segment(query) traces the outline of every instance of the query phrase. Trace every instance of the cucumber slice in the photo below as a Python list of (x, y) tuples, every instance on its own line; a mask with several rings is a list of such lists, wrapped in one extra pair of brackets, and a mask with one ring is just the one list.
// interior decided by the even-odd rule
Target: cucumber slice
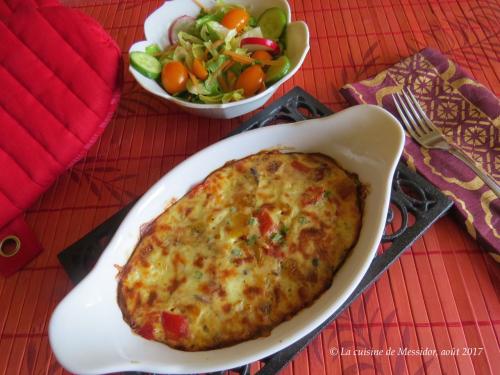
[(260, 17), (258, 21), (258, 25), (260, 26), (264, 38), (273, 39), (279, 39), (285, 28), (287, 24), (287, 16), (284, 10), (278, 7), (274, 7), (266, 10)]
[(130, 53), (130, 62), (132, 66), (140, 73), (149, 78), (154, 79), (158, 78), (161, 73), (161, 65), (159, 61), (154, 57), (144, 52), (135, 51)]
[(158, 44), (154, 43), (154, 44), (149, 45), (145, 48), (145, 52), (150, 55), (154, 56), (156, 54), (161, 52), (161, 49)]
[(290, 61), (287, 56), (284, 55), (275, 60), (276, 64), (271, 65), (266, 73), (265, 82), (267, 85), (275, 83), (286, 75), (290, 69), (291, 65)]

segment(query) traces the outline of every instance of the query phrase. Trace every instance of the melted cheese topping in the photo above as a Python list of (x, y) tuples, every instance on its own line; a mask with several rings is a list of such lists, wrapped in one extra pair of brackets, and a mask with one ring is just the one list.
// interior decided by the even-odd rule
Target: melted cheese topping
[(214, 172), (156, 219), (141, 240), (120, 275), (118, 299), (125, 321), (139, 334), (146, 338), (165, 343), (174, 348), (191, 351), (206, 350), (228, 346), (249, 339), (269, 334), (272, 328), (310, 304), (331, 286), (334, 273), (358, 239), (362, 216), (361, 187), (356, 176), (343, 170), (329, 157), (319, 154), (262, 152), (228, 164)]

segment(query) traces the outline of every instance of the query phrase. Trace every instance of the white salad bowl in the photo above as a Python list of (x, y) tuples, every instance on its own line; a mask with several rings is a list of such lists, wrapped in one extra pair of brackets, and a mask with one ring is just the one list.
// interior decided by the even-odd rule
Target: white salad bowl
[[(301, 21), (291, 22), (290, 6), (286, 0), (227, 0), (227, 4), (236, 4), (244, 6), (254, 16), (259, 16), (267, 9), (273, 7), (280, 7), (287, 13), (288, 23), (286, 30), (286, 55), (290, 59), (291, 67), (288, 73), (281, 79), (257, 95), (238, 101), (221, 104), (201, 104), (188, 102), (170, 95), (154, 80), (146, 77), (130, 66), (129, 71), (143, 88), (151, 93), (174, 103), (186, 111), (201, 116), (215, 118), (233, 118), (250, 112), (262, 106), (282, 84), (293, 76), (301, 66), (309, 50), (309, 33), (307, 25)], [(146, 40), (137, 42), (130, 47), (129, 52), (138, 51), (144, 51), (148, 45), (156, 43), (163, 48), (169, 44), (168, 35), (169, 25), (179, 17), (185, 15), (196, 17), (201, 9), (193, 0), (174, 0), (167, 1), (159, 8), (149, 15), (145, 22), (144, 29)], [(214, 2), (209, 0), (198, 0), (208, 7), (213, 6)]]
[[(382, 108), (369, 105), (358, 105), (328, 117), (291, 124), (280, 124), (250, 131), (222, 140), (188, 158), (173, 169), (148, 190), (127, 215), (92, 271), (58, 305), (51, 318), (49, 328), (49, 341), (59, 363), (71, 372), (92, 374), (125, 371), (141, 371), (157, 373), (203, 373), (237, 367), (268, 356), (290, 345), (316, 328), (341, 306), (360, 282), (376, 253), (383, 231), (390, 198), (392, 178), (404, 144), (404, 133), (396, 119)], [(332, 157), (349, 171), (357, 173), (362, 183), (368, 187), (359, 240), (335, 275), (331, 287), (309, 307), (305, 308), (292, 318), (274, 328), (269, 336), (251, 340), (228, 347), (209, 351), (185, 352), (173, 349), (161, 343), (149, 341), (134, 333), (124, 320), (117, 302), (117, 266), (125, 265), (139, 240), (141, 226), (159, 216), (173, 200), (180, 198), (193, 186), (230, 160), (239, 159), (266, 149), (281, 148), (286, 151), (319, 152)]]

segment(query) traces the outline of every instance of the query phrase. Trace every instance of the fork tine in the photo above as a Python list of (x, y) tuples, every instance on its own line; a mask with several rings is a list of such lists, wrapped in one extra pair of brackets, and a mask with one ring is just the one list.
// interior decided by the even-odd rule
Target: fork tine
[(427, 134), (430, 131), (432, 131), (432, 129), (428, 128), (424, 120), (418, 111), (416, 110), (414, 105), (409, 97), (406, 93), (405, 90), (402, 90), (402, 95), (408, 106), (411, 115), (414, 120), (414, 124), (415, 128), (418, 128), (419, 132), (423, 135)]
[(415, 139), (419, 137), (414, 131), (412, 127), (408, 121), (403, 110), (398, 102), (399, 100), (400, 102), (399, 94), (396, 93), (391, 95), (395, 104), (398, 112), (403, 122), (403, 126), (406, 130), (411, 136), (411, 137)]
[(437, 130), (437, 129), (427, 115), (420, 104), (411, 91), (412, 90), (407, 89), (407, 91), (408, 95), (423, 119), (427, 127), (432, 131)]
[(397, 93), (396, 92), (395, 97), (398, 99), (400, 108), (398, 109), (400, 116), (405, 118), (405, 121), (407, 121), (407, 125), (411, 130), (412, 128), (413, 133), (414, 134), (410, 133), (414, 138), (423, 136), (422, 132), (418, 125), (416, 120), (413, 117), (411, 112), (407, 107), (405, 103), (401, 94)]

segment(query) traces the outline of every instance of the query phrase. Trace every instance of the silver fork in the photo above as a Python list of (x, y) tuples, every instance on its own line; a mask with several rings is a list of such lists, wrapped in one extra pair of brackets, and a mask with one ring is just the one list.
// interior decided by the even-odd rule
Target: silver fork
[(475, 161), (460, 149), (449, 143), (437, 127), (431, 121), (421, 107), (419, 103), (410, 90), (403, 90), (401, 94), (397, 93), (392, 95), (395, 105), (400, 116), (403, 121), (403, 125), (407, 132), (422, 146), (429, 149), (439, 149), (447, 151), (462, 161), (467, 165), (488, 185), (498, 198), (500, 198), (500, 188), (498, 184), (478, 167)]

